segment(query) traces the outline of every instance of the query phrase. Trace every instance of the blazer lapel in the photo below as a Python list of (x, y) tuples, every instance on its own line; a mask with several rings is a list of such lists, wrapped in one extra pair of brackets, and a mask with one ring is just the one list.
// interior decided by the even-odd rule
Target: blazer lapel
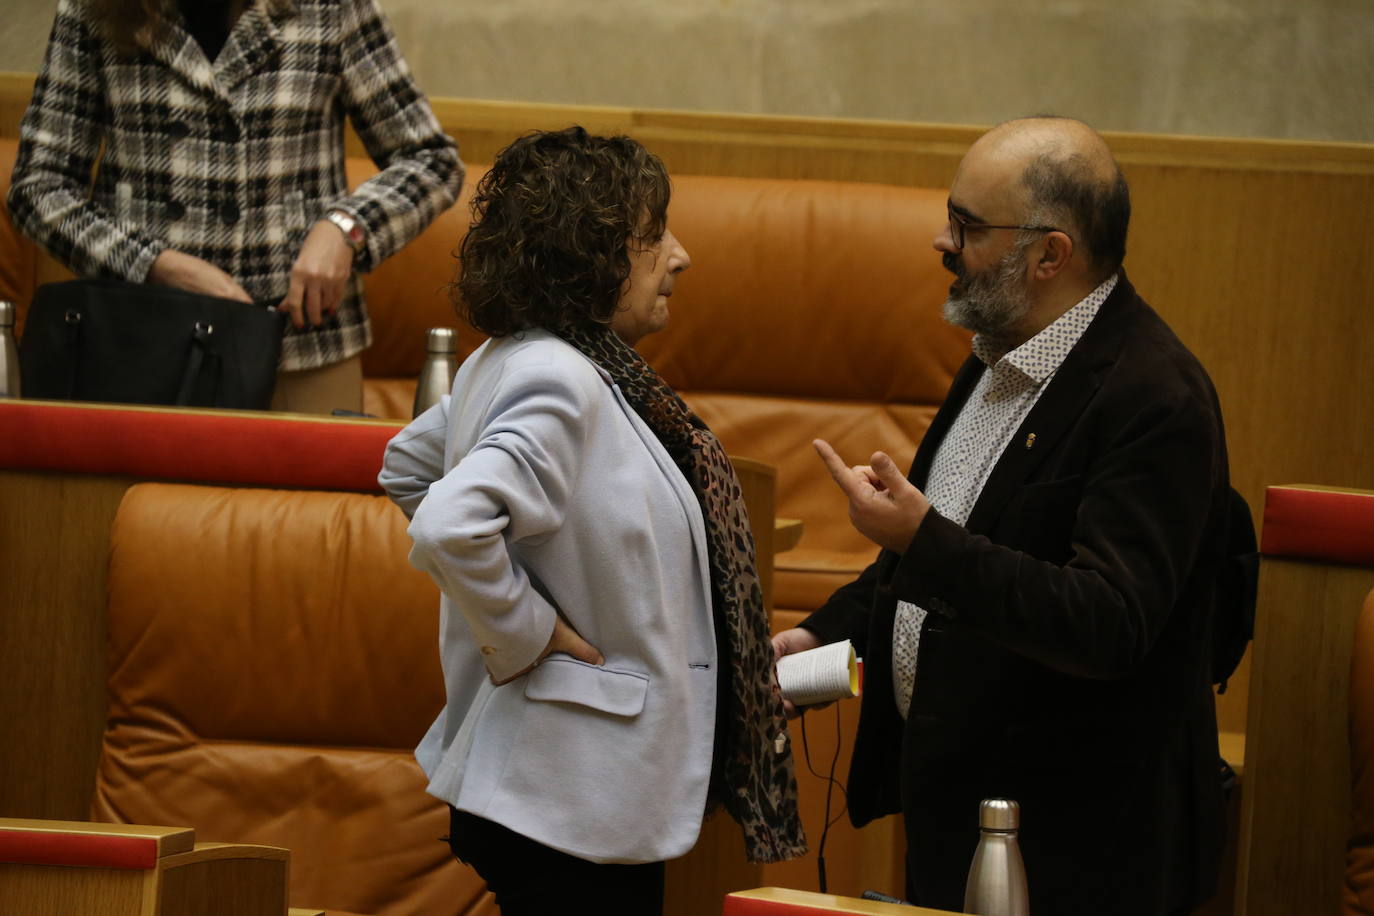
[(240, 15), (214, 65), (214, 76), (224, 93), (230, 93), (250, 76), (269, 67), (280, 58), (284, 42), (280, 26), (260, 1), (253, 4)]
[(1019, 488), (1024, 485), (1061, 438), (1070, 430), (1100, 388), (1103, 374), (1115, 361), (1123, 320), (1136, 296), (1123, 274), (1113, 292), (1103, 304), (1097, 316), (1051, 378), (1046, 389), (1013, 436), (992, 470), (966, 523), (967, 531), (978, 532), (987, 531), (997, 519), (1006, 503)]
[(1072, 426), (1100, 387), (1100, 375), (1094, 366), (1083, 366), (1084, 359), (1073, 359), (1072, 352), (1050, 381), (1048, 387), (1013, 436), (992, 470), (966, 523), (969, 532), (986, 531), (996, 519), (1008, 499), (1027, 482), (1044, 457), (1050, 453), (1059, 440)]
[(180, 23), (164, 17), (155, 28), (146, 50), (173, 72), (193, 87), (218, 94), (213, 69), (202, 48)]
[[(958, 371), (945, 398), (922, 439), (907, 479), (919, 489), (925, 489), (933, 459), (940, 444), (987, 366), (975, 356), (970, 355)], [(881, 581), (892, 577), (894, 565), (900, 561), (900, 555), (885, 549), (879, 551), (878, 560)], [(881, 623), (875, 616), (875, 624), (882, 628), (882, 632), (891, 632), (891, 622), (895, 609), (895, 602), (888, 607), (885, 603), (880, 606)]]

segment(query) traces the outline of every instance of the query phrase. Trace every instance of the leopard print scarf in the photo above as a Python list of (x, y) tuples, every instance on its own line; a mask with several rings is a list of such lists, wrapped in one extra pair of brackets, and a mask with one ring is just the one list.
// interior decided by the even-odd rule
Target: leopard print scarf
[(779, 861), (805, 854), (807, 847), (797, 805), (797, 790), (785, 716), (773, 680), (773, 651), (756, 568), (754, 542), (735, 471), (718, 439), (636, 351), (606, 327), (562, 331), (560, 336), (608, 373), (630, 405), (656, 435), (698, 497), (705, 523), (719, 665), (724, 669), (718, 683), (716, 751), (710, 798), (723, 806), (743, 829), (747, 858), (756, 864)]

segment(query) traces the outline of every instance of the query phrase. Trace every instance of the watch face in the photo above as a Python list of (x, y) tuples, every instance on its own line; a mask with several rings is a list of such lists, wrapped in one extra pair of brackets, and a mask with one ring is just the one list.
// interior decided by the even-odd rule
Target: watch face
[(348, 243), (356, 250), (362, 247), (364, 236), (363, 231), (359, 222), (346, 214), (336, 211), (331, 211), (328, 215), (329, 220), (342, 230)]

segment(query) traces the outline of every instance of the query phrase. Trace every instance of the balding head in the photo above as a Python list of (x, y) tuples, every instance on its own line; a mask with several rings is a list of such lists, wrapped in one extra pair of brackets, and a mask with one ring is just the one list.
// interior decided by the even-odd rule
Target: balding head
[(978, 139), (965, 158), (965, 166), (995, 170), (1007, 175), (1007, 194), (1019, 198), (1027, 223), (1062, 227), (1089, 258), (1097, 276), (1104, 278), (1119, 268), (1124, 257), (1130, 208), (1128, 187), (1105, 140), (1086, 124), (1069, 118), (1035, 117), (1003, 122)]
[(1045, 155), (1063, 159), (1075, 156), (1081, 160), (1083, 167), (1095, 171), (1099, 177), (1107, 178), (1115, 172), (1115, 161), (1104, 139), (1089, 126), (1075, 119), (1053, 116), (1038, 116), (1011, 120), (998, 125), (979, 138), (974, 145), (975, 149), (981, 148), (1026, 161), (1037, 156)]

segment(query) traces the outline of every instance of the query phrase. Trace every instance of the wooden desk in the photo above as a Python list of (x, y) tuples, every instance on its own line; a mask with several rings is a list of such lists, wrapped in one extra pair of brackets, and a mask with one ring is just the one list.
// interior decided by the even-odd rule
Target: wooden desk
[(47, 820), (0, 818), (0, 912), (42, 916), (65, 916), (72, 913), (113, 916), (279, 916), (286, 907), (289, 852), (278, 847), (195, 842), (193, 829)]
[(950, 911), (886, 903), (862, 899), (773, 887), (765, 887), (727, 895), (722, 916), (810, 916), (824, 912), (851, 914), (865, 914), (869, 916), (950, 916)]

